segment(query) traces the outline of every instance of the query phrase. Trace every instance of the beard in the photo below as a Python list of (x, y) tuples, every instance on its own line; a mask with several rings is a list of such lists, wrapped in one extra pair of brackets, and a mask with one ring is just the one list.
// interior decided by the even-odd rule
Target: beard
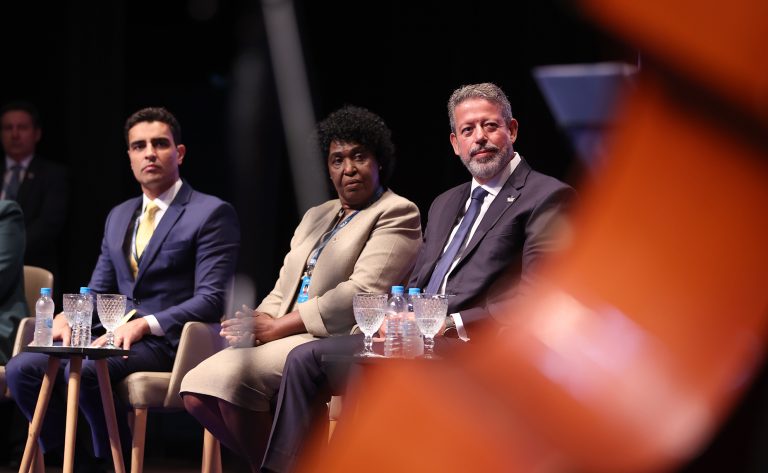
[[(495, 176), (504, 169), (512, 159), (513, 153), (512, 149), (507, 147), (500, 149), (493, 145), (489, 144), (481, 148), (476, 148), (471, 150), (468, 158), (461, 157), (462, 162), (472, 175), (474, 177), (485, 181)], [(493, 154), (481, 157), (472, 156), (481, 151), (489, 151)]]

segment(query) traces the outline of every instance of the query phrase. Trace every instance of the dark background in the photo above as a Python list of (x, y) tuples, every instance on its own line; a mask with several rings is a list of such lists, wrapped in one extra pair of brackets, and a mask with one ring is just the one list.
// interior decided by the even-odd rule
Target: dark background
[[(161, 105), (168, 108), (179, 118), (188, 152), (181, 174), (197, 189), (233, 202), (240, 216), (243, 236), (239, 271), (255, 279), (260, 299), (272, 287), (291, 235), (301, 215), (295, 201), (259, 1), (149, 0), (98, 2), (4, 2), (0, 14), (0, 36), (3, 47), (0, 102), (26, 98), (39, 106), (44, 127), (39, 153), (70, 168), (73, 193), (70, 223), (63, 244), (63, 269), (56, 291), (67, 292), (87, 283), (97, 255), (105, 216), (112, 206), (141, 192), (131, 173), (122, 134), (124, 119), (139, 107)], [(491, 5), (480, 2), (394, 0), (386, 2), (333, 1), (325, 2), (297, 1), (295, 6), (315, 115), (319, 119), (345, 103), (364, 106), (380, 114), (391, 127), (398, 150), (398, 164), (390, 187), (415, 202), (425, 215), (432, 198), (469, 177), (450, 147), (445, 103), (451, 92), (462, 84), (492, 80), (506, 90), (521, 126), (517, 148), (537, 169), (577, 185), (580, 170), (566, 139), (557, 127), (531, 77), (531, 68), (538, 65), (624, 59), (634, 61), (633, 54), (603, 35), (564, 3), (548, 0), (501, 1)], [(251, 99), (253, 119), (247, 122), (255, 144), (246, 151), (234, 152), (233, 129), (244, 126), (233, 114), (233, 104)], [(258, 65), (251, 97), (243, 96), (236, 72), (245, 63)]]

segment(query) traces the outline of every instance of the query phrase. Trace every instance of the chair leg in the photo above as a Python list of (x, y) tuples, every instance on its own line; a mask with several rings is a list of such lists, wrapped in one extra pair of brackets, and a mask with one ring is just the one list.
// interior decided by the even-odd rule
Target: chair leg
[(147, 419), (147, 408), (134, 408), (134, 423), (132, 449), (132, 458), (131, 473), (143, 473), (143, 464), (145, 444), (145, 439)]
[(204, 443), (203, 448), (202, 473), (222, 473), (220, 442), (206, 429), (204, 429)]
[(43, 455), (42, 448), (38, 445), (35, 456), (30, 467), (30, 473), (45, 473), (45, 468)]

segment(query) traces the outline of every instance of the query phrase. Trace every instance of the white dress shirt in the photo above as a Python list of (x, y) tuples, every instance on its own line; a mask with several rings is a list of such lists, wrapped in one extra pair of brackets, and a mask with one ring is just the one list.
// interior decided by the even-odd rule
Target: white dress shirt
[[(463, 256), (464, 251), (491, 204), (522, 159), (516, 151), (508, 166), (484, 184), (481, 184), (473, 178), (471, 184), (470, 195), (467, 199), (464, 206), (464, 213), (466, 213), (470, 205), (472, 192), (479, 186), (483, 187), (487, 192), (477, 216), (467, 236), (445, 276), (441, 284), (439, 292), (443, 294), (449, 276)], [(450, 315), (454, 320), (459, 338), (465, 341), (469, 340), (459, 312)], [(446, 250), (458, 229), (464, 217), (458, 220), (453, 228), (444, 248), (443, 253)]]
[[(169, 189), (154, 199), (150, 199), (145, 193), (143, 197), (142, 209), (139, 215), (143, 215), (148, 203), (153, 202), (158, 208), (155, 214), (154, 223), (156, 229), (166, 211), (182, 187), (183, 181), (179, 178)], [(151, 334), (157, 336), (163, 336), (164, 332), (161, 327), (155, 316), (151, 314), (144, 317), (149, 326)]]

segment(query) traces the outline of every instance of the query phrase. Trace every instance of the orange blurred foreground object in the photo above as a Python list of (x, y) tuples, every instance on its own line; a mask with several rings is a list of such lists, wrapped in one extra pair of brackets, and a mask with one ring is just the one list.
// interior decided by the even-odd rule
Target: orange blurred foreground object
[(559, 471), (620, 472), (664, 470), (689, 458), (718, 425), (763, 354), (767, 297), (763, 283), (768, 275), (767, 224), (760, 216), (768, 213), (768, 171), (759, 149), (750, 148), (709, 122), (695, 119), (673, 106), (658, 84), (645, 80), (627, 108), (611, 159), (596, 179), (601, 183), (586, 194), (577, 218), (574, 247), (559, 260), (550, 262), (547, 283), (517, 315), (513, 328), (433, 370), (405, 365), (376, 371), (361, 388), (358, 414), (341, 420), (330, 449), (308, 458), (305, 471), (415, 471), (420, 464), (431, 471)]
[[(748, 41), (765, 35), (765, 1), (738, 1), (725, 11), (705, 10), (689, 1), (631, 3), (624, 0), (586, 0), (591, 12), (617, 29), (626, 27), (627, 38), (648, 47), (647, 53), (663, 62), (675, 64), (677, 76), (674, 81), (646, 66), (636, 91), (624, 106), (605, 167), (599, 170), (586, 190), (574, 222), (574, 242), (568, 252), (546, 266), (542, 284), (523, 308), (505, 318), (514, 322), (502, 335), (474, 340), (463, 355), (434, 365), (407, 364), (377, 368), (358, 388), (359, 409), (355, 416), (342, 418), (331, 445), (304, 457), (301, 471), (390, 472), (394, 471), (625, 472), (668, 471), (690, 459), (721, 423), (765, 356), (768, 261), (768, 221), (768, 167), (766, 143), (717, 115), (703, 113), (696, 103), (681, 100), (671, 82), (680, 84), (680, 77), (721, 96), (700, 98), (724, 105), (759, 129), (768, 110), (768, 65), (758, 57), (765, 42)], [(665, 15), (679, 20), (688, 13), (685, 31), (674, 31)], [(713, 73), (722, 58), (726, 70)], [(737, 19), (748, 19), (740, 32)], [(712, 45), (710, 33), (722, 44)]]

